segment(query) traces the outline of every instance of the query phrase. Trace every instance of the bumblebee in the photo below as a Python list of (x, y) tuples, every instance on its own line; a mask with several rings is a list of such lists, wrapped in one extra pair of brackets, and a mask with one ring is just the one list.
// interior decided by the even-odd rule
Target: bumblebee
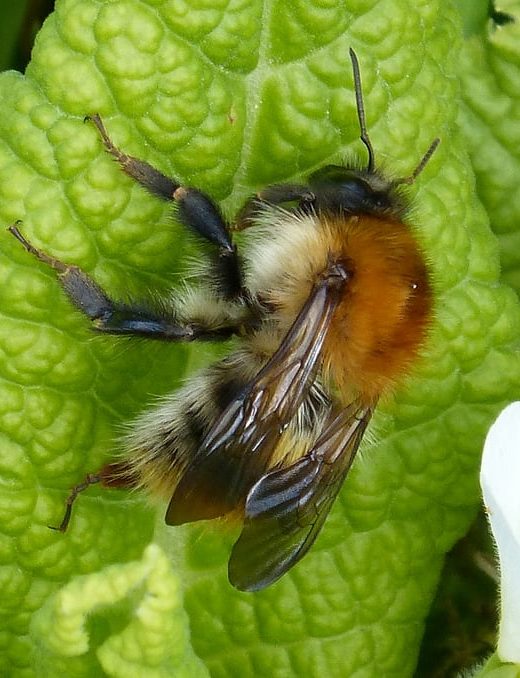
[[(306, 554), (318, 535), (349, 470), (376, 405), (408, 373), (425, 342), (432, 312), (432, 290), (426, 261), (405, 218), (407, 205), (400, 188), (415, 181), (440, 141), (435, 139), (410, 177), (391, 179), (376, 169), (374, 151), (366, 129), (359, 63), (350, 49), (361, 138), (368, 153), (367, 167), (329, 165), (309, 175), (307, 183), (271, 185), (248, 200), (233, 224), (227, 223), (217, 205), (203, 192), (165, 176), (149, 164), (122, 152), (113, 144), (99, 115), (88, 117), (98, 130), (105, 148), (127, 174), (158, 198), (175, 203), (178, 220), (206, 245), (206, 258), (196, 283), (179, 289), (159, 313), (145, 304), (116, 302), (77, 266), (65, 264), (33, 246), (15, 225), (9, 229), (29, 252), (54, 269), (68, 297), (100, 333), (138, 336), (175, 342), (223, 341), (235, 336), (237, 348), (230, 355), (203, 370), (136, 420), (123, 442), (124, 457), (88, 477), (71, 491), (60, 530), (66, 530), (76, 495), (92, 483), (141, 487), (167, 500), (166, 523), (172, 525), (238, 515), (244, 523), (229, 560), (229, 582), (240, 590), (255, 591), (274, 583)], [(235, 231), (242, 231), (240, 253), (232, 239)]]

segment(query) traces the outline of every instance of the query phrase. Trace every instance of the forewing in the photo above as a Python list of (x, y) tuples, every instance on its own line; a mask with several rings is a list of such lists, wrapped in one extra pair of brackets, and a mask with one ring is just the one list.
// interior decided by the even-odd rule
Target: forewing
[(166, 516), (166, 523), (174, 525), (222, 516), (242, 505), (251, 487), (264, 474), (270, 463), (282, 432), (297, 411), (310, 387), (320, 363), (320, 354), (333, 313), (337, 305), (345, 277), (336, 266), (333, 271), (318, 282), (278, 349), (257, 375), (230, 403), (204, 439), (198, 452), (184, 472), (170, 502)]
[(229, 580), (237, 589), (248, 591), (259, 590), (271, 584), (283, 575), (305, 555), (316, 539), (348, 472), (372, 414), (371, 408), (354, 403), (334, 418), (325, 429), (310, 452), (291, 465), (268, 473), (257, 482), (246, 497), (244, 528), (233, 548), (229, 564)]

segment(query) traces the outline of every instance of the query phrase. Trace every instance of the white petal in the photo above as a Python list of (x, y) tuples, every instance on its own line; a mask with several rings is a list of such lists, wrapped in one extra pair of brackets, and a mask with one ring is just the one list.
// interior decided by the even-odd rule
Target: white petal
[(497, 545), (500, 564), (501, 615), (497, 652), (502, 661), (507, 662), (520, 663), (520, 402), (516, 402), (505, 408), (491, 428), (486, 439), (482, 461), (480, 480), (491, 529)]

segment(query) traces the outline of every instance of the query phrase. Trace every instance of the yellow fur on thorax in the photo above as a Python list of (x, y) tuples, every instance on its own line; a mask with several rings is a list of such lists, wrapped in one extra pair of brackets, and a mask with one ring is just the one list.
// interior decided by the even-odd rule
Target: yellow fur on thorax
[(275, 316), (283, 330), (288, 329), (305, 303), (317, 278), (326, 268), (328, 259), (329, 245), (327, 234), (323, 231), (315, 214), (303, 215), (283, 211), (279, 208), (268, 207), (260, 217), (258, 223), (248, 231), (247, 236), (252, 240), (248, 244), (248, 271), (247, 284), (254, 294), (258, 294), (276, 309)]

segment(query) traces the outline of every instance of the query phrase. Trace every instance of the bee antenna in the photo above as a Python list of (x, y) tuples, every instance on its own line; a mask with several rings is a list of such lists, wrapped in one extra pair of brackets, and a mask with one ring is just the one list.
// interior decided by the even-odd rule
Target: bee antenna
[(361, 78), (359, 64), (356, 54), (352, 48), (349, 48), (349, 54), (352, 62), (354, 85), (356, 100), (357, 113), (361, 135), (360, 138), (367, 149), (369, 157), (368, 164), (366, 169), (369, 173), (373, 172), (375, 167), (374, 152), (368, 133), (366, 125)]
[(440, 138), (435, 138), (430, 145), (428, 149), (416, 167), (413, 171), (409, 176), (398, 179), (393, 182), (393, 186), (404, 184), (412, 184), (420, 173), (422, 172), (424, 168), (431, 158), (440, 143)]

